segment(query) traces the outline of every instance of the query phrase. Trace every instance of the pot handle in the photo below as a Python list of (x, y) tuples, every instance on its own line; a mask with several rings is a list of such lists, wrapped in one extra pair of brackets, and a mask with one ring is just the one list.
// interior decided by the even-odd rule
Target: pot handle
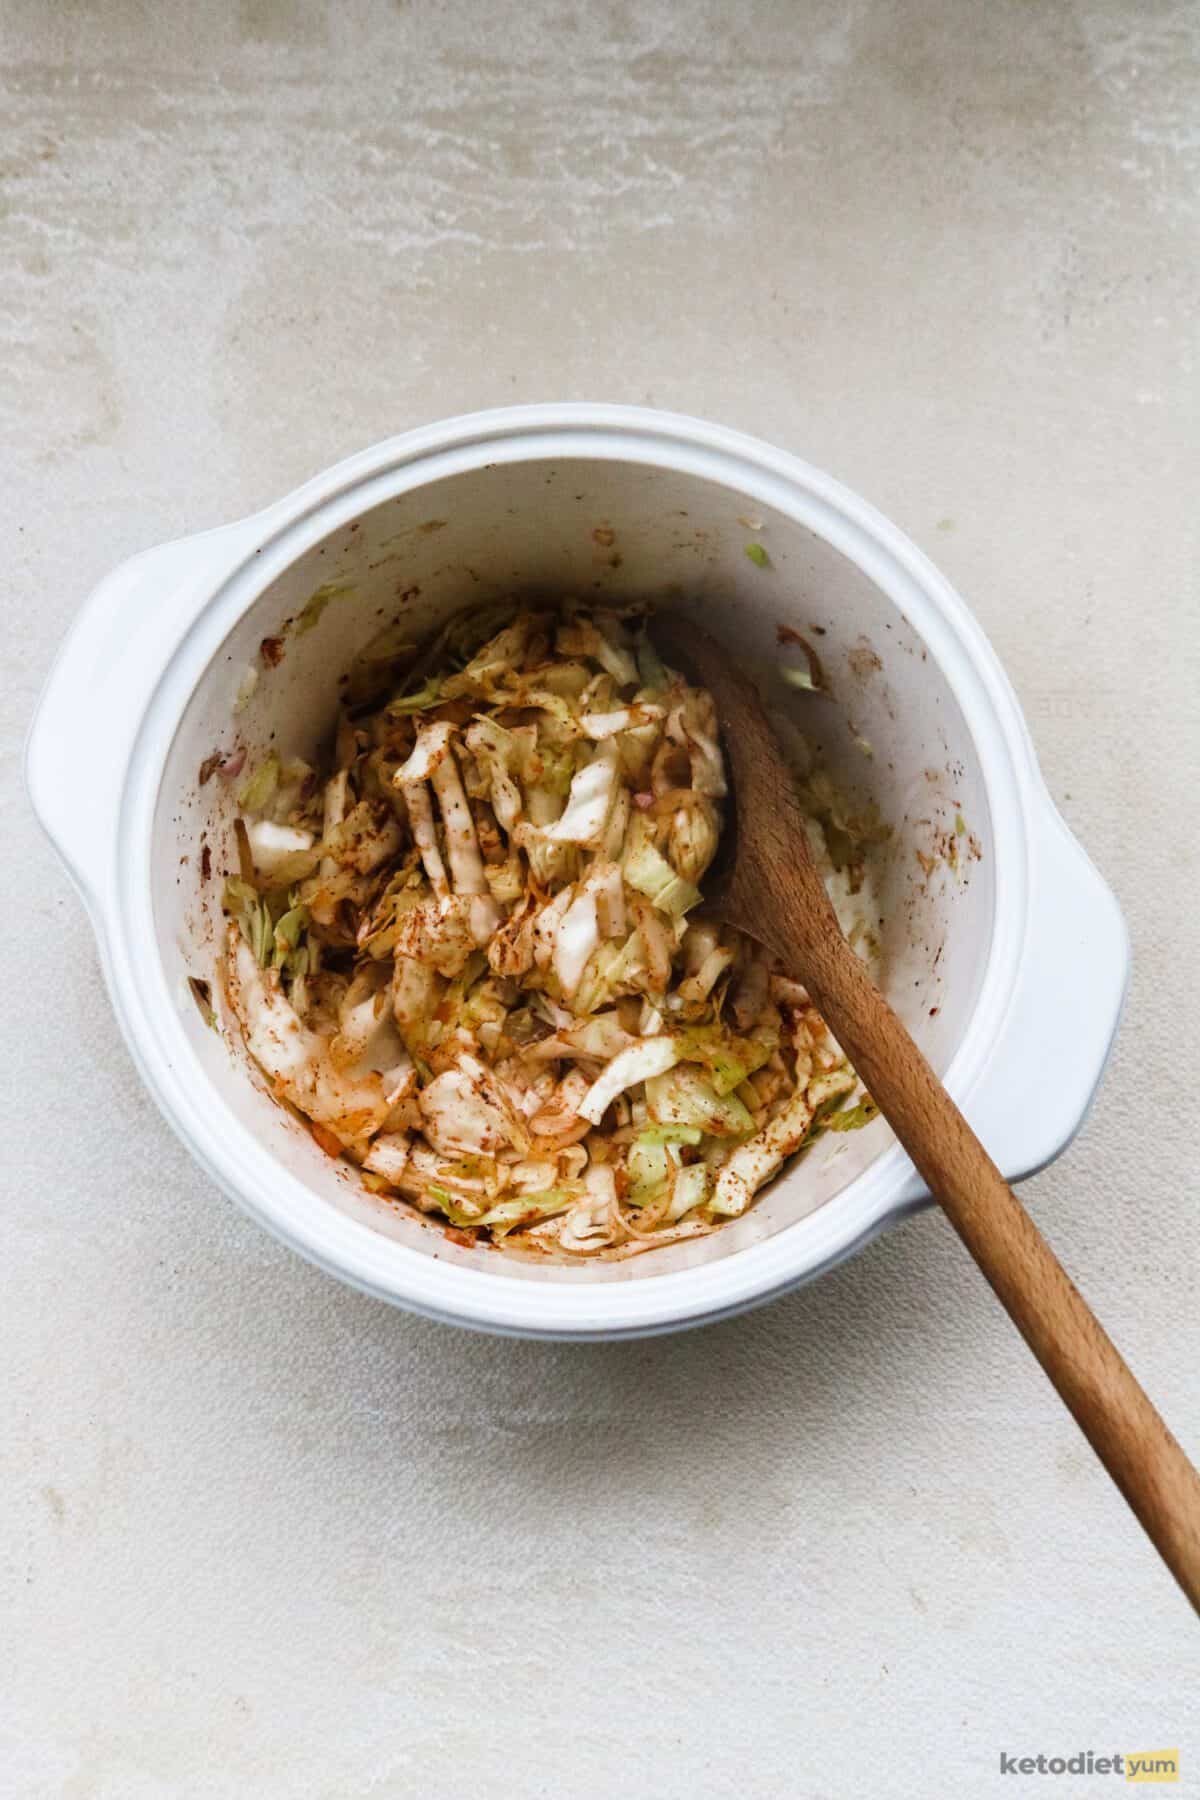
[(47, 678), (25, 744), (25, 782), (34, 811), (75, 882), (94, 920), (99, 920), (116, 871), (118, 815), (132, 750), (148, 703), (176, 647), (224, 578), (242, 558), (249, 519), (143, 552), (112, 571), (90, 595), (77, 616)]
[[(1122, 1009), (1130, 967), (1130, 937), (1116, 898), (1043, 790), (1035, 799), (1031, 852), (1031, 893), (1027, 940), (1013, 997), (988, 1064), (960, 1103), (964, 1115), (1009, 1182), (1024, 1180), (1048, 1166), (1067, 1148), (1084, 1122), (1104, 1071)], [(914, 1171), (900, 1200), (901, 1212), (929, 1198), (923, 1182)]]

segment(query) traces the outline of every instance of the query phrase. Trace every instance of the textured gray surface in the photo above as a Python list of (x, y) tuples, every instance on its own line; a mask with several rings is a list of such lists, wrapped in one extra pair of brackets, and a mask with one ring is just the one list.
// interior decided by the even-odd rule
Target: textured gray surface
[(1125, 903), (1136, 967), (1119, 1048), (1095, 1112), (1067, 1159), (1026, 1189), (1029, 1203), (1194, 1456), (1200, 1453), (1196, 1136), (1197, 471), (1198, 13), (1185, 5), (573, 4), (63, 4), (9, 0), (0, 13), (0, 318), (6, 657), (3, 708), (5, 995), (21, 1000), (0, 1098), (4, 1136), (0, 1792), (34, 1800), (350, 1800), (350, 1796), (1006, 1794), (1040, 1786), (997, 1774), (999, 1753), (1181, 1745), (1189, 1781), (1199, 1752), (1197, 1631), (1187, 1609), (941, 1221), (927, 1215), (810, 1290), (745, 1320), (661, 1344), (569, 1349), (486, 1341), (410, 1320), (341, 1290), (276, 1247), (211, 1191), (151, 1109), (118, 1039), (80, 908), (18, 797), (20, 740), (54, 647), (91, 584), (128, 552), (246, 511), (349, 450), (425, 418), (516, 398), (612, 397), (706, 413), (784, 443), (867, 493), (930, 550), (982, 617), (1027, 706), (1051, 788)]

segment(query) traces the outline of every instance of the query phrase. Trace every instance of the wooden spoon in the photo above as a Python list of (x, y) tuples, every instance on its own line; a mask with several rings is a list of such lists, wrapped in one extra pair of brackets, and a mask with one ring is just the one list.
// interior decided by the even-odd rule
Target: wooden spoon
[(822, 880), (810, 856), (799, 797), (755, 689), (732, 663), (728, 651), (688, 621), (668, 614), (655, 621), (655, 636), (673, 664), (692, 671), (715, 701), (733, 781), (733, 855), (718, 909), (728, 921), (764, 945), (803, 984), (920, 1173), (1194, 1607), (1200, 1612), (1200, 1477), (925, 1059), (844, 938)]

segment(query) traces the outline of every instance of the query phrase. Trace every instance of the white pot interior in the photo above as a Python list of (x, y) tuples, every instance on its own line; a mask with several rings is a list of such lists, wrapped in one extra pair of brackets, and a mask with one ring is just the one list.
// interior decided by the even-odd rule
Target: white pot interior
[[(244, 744), (252, 761), (268, 746), (318, 762), (335, 718), (339, 674), (383, 624), (401, 618), (420, 636), (462, 605), (521, 591), (657, 598), (695, 611), (735, 655), (777, 664), (779, 627), (798, 630), (818, 652), (833, 697), (779, 691), (845, 792), (873, 797), (895, 832), (878, 859), (885, 992), (937, 1070), (946, 1069), (969, 1024), (991, 942), (993, 902), (988, 809), (977, 751), (947, 679), (887, 593), (841, 552), (780, 508), (686, 470), (602, 458), (556, 461), (530, 457), (472, 468), (397, 494), (332, 530), (264, 589), (209, 663), (186, 708), (165, 763), (154, 821), (156, 943), (175, 992), (192, 976), (214, 980), (223, 875), (235, 867), (232, 783), (197, 776), (209, 754)], [(349, 1166), (333, 1163), (269, 1096), (236, 1042), (209, 1031), (193, 1006), (184, 1015), (199, 1065), (221, 1101), (307, 1188), (386, 1235), (430, 1255), (522, 1280), (592, 1282), (640, 1280), (716, 1258), (802, 1222), (862, 1172), (892, 1141), (882, 1120), (859, 1132), (819, 1137), (744, 1217), (716, 1234), (619, 1263), (565, 1266), (451, 1244), (436, 1223), (367, 1194)], [(250, 704), (233, 712), (238, 683), (251, 665), (260, 673)], [(261, 641), (279, 636), (285, 649), (278, 667), (263, 666)], [(748, 542), (764, 546), (771, 566), (761, 568), (745, 553)]]

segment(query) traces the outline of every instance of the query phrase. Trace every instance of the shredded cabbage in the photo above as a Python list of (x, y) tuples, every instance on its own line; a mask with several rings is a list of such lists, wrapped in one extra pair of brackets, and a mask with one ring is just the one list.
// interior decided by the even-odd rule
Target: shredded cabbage
[(238, 790), (237, 797), (238, 804), (244, 813), (258, 814), (263, 812), (274, 794), (280, 775), (280, 758), (272, 752), (249, 775)]
[(624, 857), (623, 872), (625, 882), (652, 901), (654, 905), (674, 918), (680, 918), (700, 903), (702, 897), (699, 889), (681, 878), (666, 857), (654, 845), (651, 826), (645, 814), (637, 814), (629, 826), (630, 841)]
[[(226, 880), (226, 991), (248, 1047), (277, 1094), (309, 1119), (319, 1144), (359, 1165), (372, 1192), (417, 1206), (461, 1232), (560, 1257), (621, 1257), (717, 1229), (817, 1130), (848, 1131), (874, 1115), (868, 1100), (835, 1112), (858, 1083), (803, 990), (751, 943), (703, 909), (704, 879), (719, 845), (727, 782), (712, 698), (661, 662), (641, 616), (567, 603), (559, 610), (498, 603), (457, 615), (424, 647), (390, 626), (351, 665), (331, 760), (323, 774), (270, 750), (237, 790), (239, 872)], [(842, 843), (858, 825), (837, 794), (806, 766), (804, 797)]]

